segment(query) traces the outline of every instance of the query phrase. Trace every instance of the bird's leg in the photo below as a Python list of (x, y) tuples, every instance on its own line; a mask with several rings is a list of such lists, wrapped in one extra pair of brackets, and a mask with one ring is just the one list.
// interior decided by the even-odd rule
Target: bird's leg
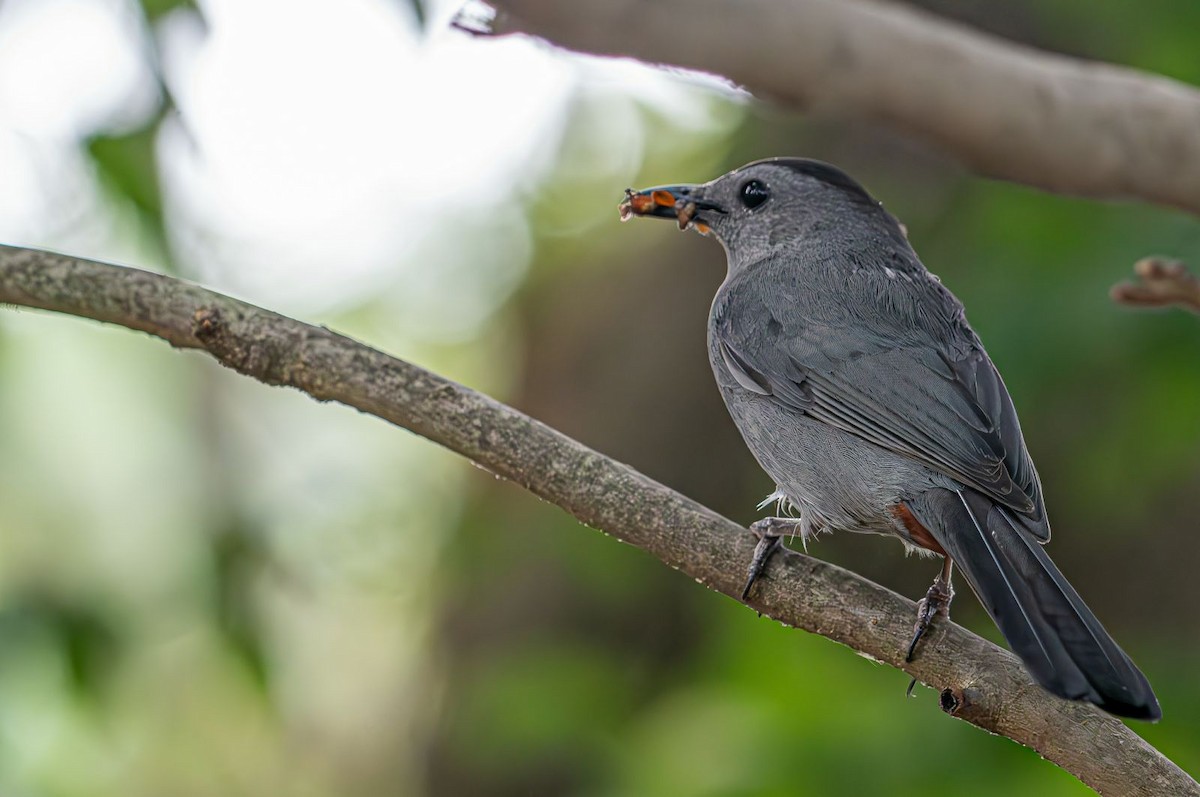
[(944, 559), (943, 567), (923, 599), (918, 602), (917, 620), (914, 626), (914, 635), (907, 649), (906, 662), (913, 661), (916, 648), (920, 640), (931, 626), (935, 617), (948, 618), (950, 604), (954, 594), (951, 582), (953, 562), (947, 555)]
[(751, 563), (748, 570), (748, 577), (741, 595), (743, 601), (747, 599), (753, 585), (762, 574), (769, 559), (782, 545), (782, 536), (798, 534), (803, 526), (800, 519), (777, 517), (769, 517), (758, 520), (748, 528), (758, 539)]

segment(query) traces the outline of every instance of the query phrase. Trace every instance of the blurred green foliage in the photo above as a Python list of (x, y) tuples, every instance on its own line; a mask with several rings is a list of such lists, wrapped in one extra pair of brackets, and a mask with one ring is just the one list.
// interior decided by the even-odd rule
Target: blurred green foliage
[[(234, 794), (915, 795), (1087, 794), (1087, 789), (1030, 751), (941, 716), (928, 689), (905, 700), (906, 677), (820, 638), (777, 626), (521, 493), (373, 420), (240, 380), (194, 357), (80, 321), (5, 313), (0, 331), (0, 793), (38, 795)], [(737, 438), (713, 389), (702, 343), (707, 304), (724, 268), (719, 246), (656, 224), (617, 226), (615, 206), (626, 183), (704, 180), (754, 157), (798, 153), (838, 161), (904, 219), (923, 260), (959, 295), (1013, 393), (1056, 520), (1053, 556), (1154, 682), (1167, 719), (1137, 730), (1187, 770), (1200, 773), (1200, 629), (1195, 497), (1200, 491), (1200, 324), (1181, 313), (1130, 312), (1111, 305), (1106, 288), (1152, 251), (1195, 259), (1200, 233), (1195, 220), (1161, 209), (1069, 199), (979, 178), (885, 131), (792, 116), (713, 93), (702, 130), (611, 86), (583, 86), (570, 106), (552, 169), (508, 198), (528, 218), (535, 257), (517, 293), (470, 341), (415, 343), (380, 297), (321, 320), (481, 387), (743, 522), (770, 487)], [(1200, 82), (1191, 4), (1163, 0), (1134, 7), (1109, 0), (1088, 6), (1024, 3), (1015, 36)], [(156, 142), (168, 95), (151, 121), (134, 131), (98, 131), (83, 145), (114, 206), (135, 208), (142, 245), (165, 251), (173, 219), (163, 200)], [(822, 539), (811, 550), (916, 597), (936, 568), (904, 557), (892, 542), (843, 536)], [(963, 589), (955, 618), (995, 640), (997, 633)], [(953, 11), (986, 28), (1014, 24), (988, 3)], [(148, 25), (190, 2), (142, 0)], [(612, 146), (619, 131), (638, 131), (638, 150)], [(465, 251), (486, 252), (488, 240), (470, 240)]]
[(198, 11), (196, 3), (192, 0), (138, 0), (148, 23), (153, 24), (169, 13), (181, 10)]
[(135, 210), (143, 228), (160, 251), (167, 252), (162, 199), (159, 186), (155, 150), (155, 144), (162, 116), (161, 111), (151, 122), (134, 131), (117, 134), (99, 134), (87, 141), (87, 151), (99, 178), (119, 200), (127, 200)]

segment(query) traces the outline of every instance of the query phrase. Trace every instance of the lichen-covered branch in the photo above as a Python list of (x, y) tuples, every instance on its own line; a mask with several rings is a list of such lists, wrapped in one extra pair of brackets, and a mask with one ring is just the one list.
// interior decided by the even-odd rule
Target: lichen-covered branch
[(1042, 52), (979, 32), (902, 3), (861, 0), (615, 0), (582, 3), (553, 0), (487, 0), (500, 14), (491, 26), (495, 33), (527, 32), (572, 50), (685, 67), (724, 76), (760, 97), (825, 114), (882, 121), (932, 143), (980, 173), (1058, 192), (1100, 198), (1135, 198), (1200, 213), (1200, 91), (1181, 82), (1127, 68)]
[[(474, 391), (322, 327), (305, 324), (170, 277), (46, 252), (0, 246), (0, 302), (56, 311), (117, 324), (156, 335), (177, 347), (202, 350), (232, 369), (266, 383), (296, 388), (321, 401), (337, 401), (399, 425), (446, 447), (564, 509), (585, 524), (642, 549), (704, 585), (732, 597), (738, 595), (754, 542), (744, 529), (691, 500), (523, 414)], [(1014, 656), (954, 624), (941, 624), (931, 632), (916, 662), (906, 663), (903, 656), (915, 609), (913, 603), (850, 572), (796, 553), (773, 561), (748, 605), (774, 619), (827, 637), (906, 672), (939, 690), (944, 711), (1028, 746), (1106, 795), (1200, 795), (1196, 782), (1119, 721), (1086, 704), (1063, 702), (1035, 686)]]
[(1111, 289), (1111, 297), (1119, 303), (1137, 307), (1163, 307), (1178, 306), (1200, 314), (1200, 279), (1189, 272), (1183, 263), (1169, 258), (1147, 257), (1137, 262), (1134, 267), (1135, 281), (1120, 283)]

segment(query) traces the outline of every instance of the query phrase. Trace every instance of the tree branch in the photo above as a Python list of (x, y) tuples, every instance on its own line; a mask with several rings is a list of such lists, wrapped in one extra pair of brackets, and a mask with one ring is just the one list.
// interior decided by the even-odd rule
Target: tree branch
[[(708, 587), (732, 597), (738, 594), (754, 541), (743, 528), (633, 470), (488, 397), (329, 330), (308, 325), (166, 276), (39, 251), (0, 246), (0, 301), (115, 323), (160, 337), (176, 347), (206, 351), (227, 367), (266, 383), (297, 388), (320, 401), (337, 401), (401, 426), (442, 445), (566, 510), (581, 522), (642, 549)], [(1014, 656), (954, 624), (939, 624), (930, 634), (917, 661), (905, 664), (904, 653), (915, 610), (914, 603), (838, 567), (798, 554), (775, 559), (748, 605), (778, 621), (822, 635), (904, 671), (941, 691), (941, 706), (946, 712), (1032, 748), (1102, 793), (1126, 795), (1200, 795), (1197, 783), (1114, 717), (1085, 704), (1061, 701), (1035, 686)]]
[(1110, 293), (1114, 301), (1134, 307), (1166, 307), (1177, 305), (1200, 315), (1200, 279), (1190, 273), (1182, 262), (1160, 257), (1147, 257), (1137, 262), (1134, 267), (1136, 281), (1121, 283), (1113, 287)]
[(981, 33), (905, 5), (865, 0), (613, 0), (570, 4), (555, 0), (487, 0), (501, 12), (492, 25), (495, 33), (528, 32), (574, 50), (680, 66), (722, 75), (761, 96), (798, 107), (886, 122), (935, 144), (980, 173), (1062, 193), (1101, 198), (1136, 198), (1200, 213), (1200, 91), (1176, 81), (1130, 69), (1042, 52)]

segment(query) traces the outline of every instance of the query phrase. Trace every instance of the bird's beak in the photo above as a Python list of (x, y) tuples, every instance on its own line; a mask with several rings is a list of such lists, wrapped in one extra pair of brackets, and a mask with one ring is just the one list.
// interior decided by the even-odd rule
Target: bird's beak
[(673, 186), (661, 186), (638, 191), (626, 189), (625, 198), (619, 205), (621, 220), (625, 221), (634, 216), (647, 216), (676, 219), (681, 231), (693, 227), (705, 235), (709, 232), (709, 225), (702, 215), (707, 212), (726, 213), (725, 209), (718, 204), (702, 197), (703, 186), (689, 185)]

